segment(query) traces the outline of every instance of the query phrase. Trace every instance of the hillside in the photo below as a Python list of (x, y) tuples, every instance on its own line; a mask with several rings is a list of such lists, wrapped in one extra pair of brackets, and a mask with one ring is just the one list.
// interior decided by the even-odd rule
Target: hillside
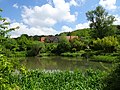
[(84, 37), (89, 36), (90, 29), (88, 28), (84, 29), (80, 29), (70, 32), (64, 32), (59, 34), (59, 36), (63, 36), (61, 35), (67, 36), (71, 36), (69, 35), (74, 36), (78, 36), (82, 37), (80, 36)]

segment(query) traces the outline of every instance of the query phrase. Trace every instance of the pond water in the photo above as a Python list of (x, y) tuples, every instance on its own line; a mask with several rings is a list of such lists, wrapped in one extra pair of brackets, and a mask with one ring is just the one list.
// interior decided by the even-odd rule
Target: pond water
[(33, 69), (48, 70), (63, 70), (61, 71), (66, 70), (70, 70), (72, 71), (77, 69), (84, 70), (89, 68), (96, 69), (104, 70), (108, 69), (113, 65), (110, 63), (106, 63), (96, 62), (85, 60), (81, 60), (81, 58), (77, 58), (65, 57), (56, 56), (52, 57), (43, 57), (45, 58), (41, 57), (28, 57), (23, 59), (21, 63), (25, 66), (26, 66), (27, 69)]

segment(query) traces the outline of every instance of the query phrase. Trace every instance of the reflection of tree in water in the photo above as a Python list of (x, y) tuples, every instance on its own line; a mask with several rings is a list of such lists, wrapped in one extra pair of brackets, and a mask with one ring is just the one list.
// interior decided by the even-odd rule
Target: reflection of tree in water
[[(85, 71), (83, 70), (91, 68), (94, 69), (106, 70), (105, 69), (99, 62), (93, 62), (86, 60), (79, 60), (79, 58), (74, 58), (74, 61), (73, 58), (69, 58), (71, 57), (67, 58), (57, 57), (59, 58), (53, 58), (55, 62), (56, 60), (57, 65), (57, 69), (64, 70), (76, 70), (77, 69)], [(112, 65), (108, 63), (103, 63), (106, 67), (110, 67)]]
[[(105, 70), (103, 66), (98, 62), (93, 62), (85, 60), (79, 60), (79, 58), (74, 58), (68, 57), (70, 58), (65, 58), (58, 56), (54, 57), (50, 57), (46, 58), (38, 57), (30, 57), (25, 59), (27, 60), (23, 60), (22, 64), (23, 63), (28, 69), (36, 69), (45, 70), (43, 69), (48, 70), (73, 70), (77, 69), (85, 71), (83, 70), (90, 68), (94, 69), (98, 69)], [(103, 63), (106, 67), (110, 67), (111, 65), (112, 64)]]
[(24, 60), (26, 61), (22, 63), (29, 69), (38, 69), (40, 65), (41, 66), (42, 65), (41, 62), (40, 58), (36, 57), (29, 57)]
[(56, 65), (57, 64), (50, 59), (52, 58), (47, 58), (33, 57), (29, 57), (27, 58), (22, 62), (24, 66), (25, 65), (28, 69), (38, 69), (42, 70), (46, 69), (49, 70), (54, 69), (54, 68)]
[(69, 58), (57, 57), (58, 58), (53, 58), (55, 62), (56, 60), (57, 65), (57, 69), (62, 70), (73, 70), (77, 68), (78, 68), (77, 63), (77, 61), (73, 60), (75, 61), (69, 60), (67, 60), (71, 58)]
[(48, 58), (40, 60), (42, 61), (42, 65), (43, 65), (45, 70), (55, 70), (57, 65), (57, 63), (50, 57)]

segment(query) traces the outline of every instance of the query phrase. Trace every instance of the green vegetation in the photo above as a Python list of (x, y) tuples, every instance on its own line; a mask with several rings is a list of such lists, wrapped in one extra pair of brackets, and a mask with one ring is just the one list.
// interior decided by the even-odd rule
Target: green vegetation
[[(57, 36), (61, 36), (58, 42), (50, 42), (46, 40), (44, 41), (46, 42), (41, 42), (39, 41), (41, 36), (28, 36), (27, 34), (23, 34), (19, 37), (14, 39), (15, 38), (9, 38), (9, 36), (7, 33), (18, 28), (19, 27), (10, 29), (7, 30), (7, 25), (8, 27), (10, 23), (6, 22), (4, 18), (1, 17), (1, 27), (0, 31), (1, 35), (0, 38), (2, 50), (0, 53), (3, 54), (8, 57), (20, 57), (39, 56), (45, 56), (56, 55), (72, 57), (81, 56), (81, 57), (90, 58), (93, 56), (95, 57), (95, 55), (97, 56), (103, 54), (101, 55), (106, 55), (106, 53), (110, 53), (108, 54), (115, 53), (119, 53), (120, 49), (120, 44), (119, 46), (120, 38), (119, 40), (120, 32), (119, 34), (120, 29), (118, 24), (118, 26), (112, 25), (115, 20), (115, 18), (107, 13), (103, 7), (99, 6), (94, 10), (88, 11), (86, 14), (88, 21), (90, 21), (90, 28), (89, 28), (78, 30), (71, 32), (66, 32), (59, 34), (55, 35)], [(79, 37), (70, 40), (65, 37), (68, 36), (77, 36)], [(49, 37), (54, 37), (51, 35), (49, 35)], [(85, 53), (80, 53), (82, 51)], [(119, 54), (116, 55), (119, 57)], [(44, 35), (43, 37), (45, 37)], [(88, 51), (89, 49), (89, 53)]]
[(106, 56), (102, 55), (97, 55), (99, 56), (95, 56), (91, 57), (92, 62), (93, 61), (97, 61), (98, 63), (98, 61), (103, 62), (118, 62), (119, 60), (117, 57), (109, 55), (104, 55)]
[(88, 11), (86, 14), (87, 18), (87, 20), (91, 22), (90, 25), (91, 31), (92, 29), (91, 36), (94, 38), (105, 38), (103, 37), (114, 35), (115, 30), (113, 26), (112, 25), (115, 20), (115, 17), (111, 15), (108, 14), (102, 6), (98, 6), (98, 8), (97, 6), (95, 10)]
[(99, 71), (94, 72), (93, 70), (87, 70), (84, 74), (79, 71), (69, 72), (71, 71), (63, 71), (65, 72), (57, 71), (42, 71), (42, 72), (38, 70), (34, 70), (32, 71), (28, 71), (24, 73), (21, 73), (17, 75), (15, 75), (12, 77), (11, 78), (10, 83), (17, 83), (18, 87), (16, 88), (19, 88), (21, 90), (29, 90), (27, 89), (32, 90), (59, 90), (57, 89), (64, 90), (70, 90), (70, 89), (74, 90), (78, 89), (79, 90), (94, 90), (98, 89), (99, 90), (103, 88), (104, 86), (103, 82), (102, 81), (107, 74), (106, 72), (102, 72), (98, 70)]
[(105, 84), (105, 88), (104, 86), (103, 90), (119, 90), (120, 88), (120, 63), (118, 63), (111, 72), (104, 80)]
[[(88, 20), (91, 21), (90, 28), (90, 29), (77, 30), (77, 31), (72, 32), (68, 32), (57, 35), (62, 37), (58, 40), (60, 41), (55, 43), (45, 42), (45, 43), (38, 41), (40, 36), (36, 36), (32, 37), (25, 34), (24, 34), (19, 37), (14, 39), (9, 37), (8, 33), (13, 30), (18, 29), (19, 27), (8, 29), (8, 25), (9, 27), (10, 23), (5, 21), (7, 20), (5, 19), (0, 16), (0, 68), (0, 90), (54, 90), (58, 90), (56, 89), (65, 90), (98, 90), (103, 90), (101, 89), (108, 90), (115, 90), (113, 89), (119, 90), (120, 88), (120, 84), (119, 86), (120, 80), (120, 64), (112, 71), (107, 72), (98, 70), (94, 71), (90, 69), (82, 73), (81, 71), (54, 71), (48, 72), (50, 71), (30, 70), (26, 70), (24, 67), (20, 66), (18, 61), (9, 59), (9, 57), (16, 57), (37, 56), (42, 56), (57, 55), (73, 57), (77, 57), (77, 56), (86, 58), (88, 60), (98, 61), (105, 62), (119, 62), (120, 60), (120, 38), (119, 40), (120, 35), (119, 30), (120, 32), (120, 28), (117, 26), (112, 25), (115, 20), (116, 19), (112, 16), (108, 16), (110, 15), (100, 6), (98, 6), (95, 10), (89, 11), (86, 14)], [(79, 37), (74, 39), (68, 40), (68, 39), (64, 37), (70, 35), (74, 35)], [(1, 8), (0, 11), (2, 11)]]
[(72, 57), (82, 57), (80, 56), (86, 52), (82, 50), (78, 52), (69, 53), (71, 52), (61, 53), (61, 56)]
[(101, 39), (97, 38), (97, 40), (93, 40), (93, 46), (94, 50), (102, 50), (107, 53), (111, 53), (115, 51), (116, 51), (117, 47), (119, 43), (116, 37), (112, 36), (107, 36), (109, 37), (105, 37)]

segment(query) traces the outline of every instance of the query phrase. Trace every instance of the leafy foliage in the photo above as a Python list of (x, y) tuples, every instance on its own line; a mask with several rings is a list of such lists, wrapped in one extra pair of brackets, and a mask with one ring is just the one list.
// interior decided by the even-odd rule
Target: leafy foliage
[(29, 46), (31, 42), (29, 40), (26, 35), (21, 35), (17, 40), (17, 42), (19, 46), (19, 51), (25, 51), (29, 49)]
[(120, 62), (113, 70), (105, 79), (105, 81), (104, 81), (106, 85), (103, 89), (104, 90), (119, 90), (120, 88)]
[(14, 78), (11, 78), (12, 83), (17, 83), (20, 89), (23, 90), (29, 90), (27, 89), (34, 90), (70, 90), (70, 89), (74, 90), (78, 89), (76, 90), (94, 90), (98, 89), (98, 90), (102, 89), (104, 85), (102, 81), (102, 80), (107, 74), (107, 73), (99, 71), (99, 70), (95, 72), (93, 70), (89, 70), (85, 71), (85, 73), (84, 74), (79, 71), (69, 72), (71, 71), (51, 71), (53, 72), (47, 71), (49, 72), (45, 71), (42, 71), (42, 72), (38, 70), (31, 70), (33, 71), (28, 71), (24, 73), (19, 74), (14, 76)]
[(19, 70), (20, 68), (17, 61), (7, 59), (7, 57), (6, 57), (1, 54), (0, 55), (0, 90), (12, 90), (17, 89), (17, 84), (15, 83), (11, 83), (11, 81), (10, 81), (13, 74), (14, 71), (15, 73), (15, 69)]
[(71, 32), (71, 36), (75, 36), (84, 37), (90, 37), (90, 29), (88, 28), (86, 29), (79, 29)]
[(95, 50), (102, 50), (106, 52), (112, 52), (116, 50), (116, 48), (118, 45), (119, 44), (117, 38), (113, 36), (108, 36), (110, 37), (105, 37), (102, 39), (97, 38), (97, 40), (93, 40), (93, 46)]
[(80, 50), (84, 49), (85, 45), (84, 42), (81, 41), (81, 40), (74, 38), (74, 39), (70, 41), (72, 52), (80, 51)]
[(28, 50), (27, 56), (37, 56), (40, 52), (44, 52), (45, 51), (45, 47), (44, 43), (37, 41), (33, 41), (31, 44), (30, 50)]
[(52, 52), (50, 53), (54, 52), (54, 51), (57, 47), (58, 44), (56, 43), (45, 43), (46, 52)]
[(113, 62), (112, 63), (120, 61), (116, 58), (118, 57), (107, 55), (103, 56), (105, 55), (97, 55), (99, 56), (94, 56), (90, 59), (92, 59), (92, 61), (103, 62), (111, 62), (109, 63)]
[(19, 49), (18, 44), (16, 40), (11, 38), (9, 38), (2, 44), (4, 45), (6, 49), (10, 49), (11, 51), (15, 51)]
[(60, 54), (64, 52), (68, 52), (70, 50), (71, 46), (69, 40), (68, 40), (63, 36), (62, 36), (58, 44), (56, 51), (57, 54)]
[(102, 6), (98, 6), (98, 8), (97, 6), (95, 10), (88, 11), (86, 14), (88, 21), (92, 22), (90, 23), (90, 27), (92, 30), (91, 34), (93, 38), (104, 38), (105, 36), (109, 36), (114, 35), (114, 30), (112, 25), (115, 20), (115, 17), (111, 15), (108, 15), (108, 14)]

